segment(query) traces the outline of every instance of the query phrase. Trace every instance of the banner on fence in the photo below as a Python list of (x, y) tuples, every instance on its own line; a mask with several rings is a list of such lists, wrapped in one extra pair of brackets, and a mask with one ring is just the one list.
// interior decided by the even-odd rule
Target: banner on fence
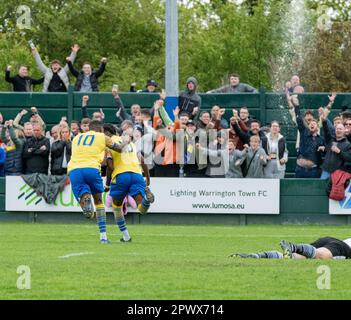
[[(279, 180), (271, 179), (215, 179), (207, 178), (199, 179), (185, 178), (181, 179), (173, 178), (151, 178), (151, 189), (155, 195), (155, 202), (151, 205), (150, 212), (157, 213), (200, 213), (223, 214), (279, 214), (280, 188)], [(80, 208), (78, 203), (74, 197), (69, 184), (58, 196), (54, 204), (48, 205), (42, 197), (37, 195), (35, 191), (25, 183), (21, 177), (6, 177), (6, 211), (58, 212), (79, 212)], [(104, 193), (104, 199), (105, 203), (108, 195)], [(110, 207), (106, 211), (113, 211)]]

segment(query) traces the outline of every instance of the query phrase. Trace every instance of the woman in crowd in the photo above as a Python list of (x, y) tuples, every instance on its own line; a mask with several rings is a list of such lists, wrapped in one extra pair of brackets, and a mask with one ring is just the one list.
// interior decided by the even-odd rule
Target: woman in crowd
[(285, 139), (280, 133), (280, 124), (276, 121), (271, 121), (270, 132), (266, 136), (262, 138), (262, 146), (265, 151), (267, 155), (267, 164), (264, 169), (264, 174), (265, 178), (283, 179), (285, 175), (286, 165), (288, 158), (288, 153)]

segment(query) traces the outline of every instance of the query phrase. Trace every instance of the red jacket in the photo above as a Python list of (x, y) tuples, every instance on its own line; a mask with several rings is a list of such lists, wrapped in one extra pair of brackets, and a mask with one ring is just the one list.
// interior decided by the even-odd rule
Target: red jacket
[(332, 188), (329, 197), (330, 199), (338, 201), (342, 201), (345, 197), (345, 184), (347, 180), (351, 179), (351, 174), (341, 170), (336, 170), (331, 174)]

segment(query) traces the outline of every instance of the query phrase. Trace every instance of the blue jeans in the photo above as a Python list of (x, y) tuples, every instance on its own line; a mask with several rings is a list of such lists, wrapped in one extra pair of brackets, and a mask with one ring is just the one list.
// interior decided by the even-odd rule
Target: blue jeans
[(320, 171), (318, 167), (312, 168), (310, 169), (304, 168), (298, 165), (296, 165), (295, 173), (295, 177), (298, 178), (319, 178), (320, 176)]

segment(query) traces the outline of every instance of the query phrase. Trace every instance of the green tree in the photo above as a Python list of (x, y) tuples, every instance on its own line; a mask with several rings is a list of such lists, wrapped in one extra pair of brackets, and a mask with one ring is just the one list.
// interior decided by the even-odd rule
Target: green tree
[(264, 86), (268, 89), (272, 88), (271, 62), (280, 55), (283, 49), (282, 44), (285, 37), (285, 31), (283, 27), (284, 18), (286, 13), (286, 5), (283, 1), (271, 0), (266, 1), (260, 0), (253, 8), (255, 14), (251, 15), (248, 14), (246, 5), (239, 6), (231, 2), (217, 1), (214, 10), (212, 4), (197, 3), (192, 12), (185, 8), (181, 9), (180, 20), (180, 62), (181, 67), (180, 78), (184, 80), (190, 73), (198, 77), (202, 90), (206, 91), (228, 82), (228, 74), (232, 72), (239, 72), (242, 82), (247, 82), (257, 87)]
[[(10, 0), (0, 5), (0, 9), (3, 13), (2, 36), (1, 41), (8, 42), (2, 46), (0, 43), (2, 60), (1, 68), (8, 64), (6, 57), (11, 56), (17, 59), (11, 52), (5, 54), (6, 48), (12, 43), (7, 39), (16, 39), (17, 47), (22, 45), (21, 52), (28, 52), (28, 57), (31, 57), (27, 41), (32, 38), (47, 63), (55, 58), (64, 61), (69, 54), (70, 48), (73, 43), (78, 43), (81, 47), (76, 64), (78, 68), (87, 60), (97, 67), (103, 55), (109, 58), (109, 63), (105, 74), (100, 83), (101, 90), (110, 90), (112, 83), (118, 83), (122, 90), (128, 90), (130, 83), (136, 81), (143, 85), (149, 77), (162, 77), (163, 71), (164, 24), (161, 18), (165, 10), (159, 1), (151, 1), (141, 0), (137, 1), (107, 0), (102, 1), (86, 0), (23, 1), (19, 3), (30, 6), (32, 13), (32, 28), (28, 30), (18, 30), (15, 24), (18, 1)], [(27, 59), (18, 62), (31, 62)], [(2, 83), (0, 88), (4, 89)]]

